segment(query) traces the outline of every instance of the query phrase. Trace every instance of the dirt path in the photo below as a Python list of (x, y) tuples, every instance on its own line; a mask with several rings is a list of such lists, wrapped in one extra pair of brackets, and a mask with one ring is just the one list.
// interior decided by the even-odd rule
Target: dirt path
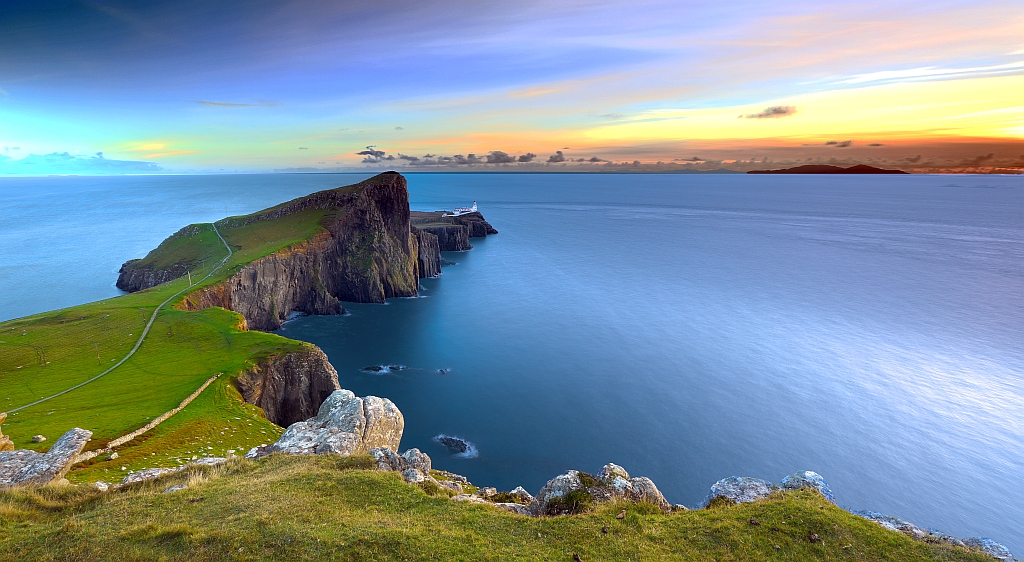
[(123, 364), (134, 355), (141, 346), (149, 332), (160, 310), (174, 299), (196, 284), (202, 283), (222, 267), (233, 256), (233, 251), (221, 235), (215, 224), (211, 223), (215, 232), (228, 251), (228, 255), (224, 258), (205, 276), (196, 283), (181, 290), (168, 298), (155, 309), (138, 340), (129, 353), (114, 365), (101, 373), (83, 382), (55, 394), (7, 411), (11, 413), (34, 406), (76, 390), (108, 374)]

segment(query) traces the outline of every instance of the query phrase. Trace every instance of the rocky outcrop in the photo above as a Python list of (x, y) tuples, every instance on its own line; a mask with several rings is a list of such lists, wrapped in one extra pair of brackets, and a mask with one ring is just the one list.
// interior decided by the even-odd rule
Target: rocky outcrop
[(705, 507), (717, 498), (723, 498), (733, 503), (750, 503), (769, 496), (776, 487), (767, 481), (755, 478), (731, 476), (720, 480), (712, 486), (703, 503)]
[(631, 478), (626, 470), (617, 465), (610, 463), (603, 467), (602, 472), (596, 476), (573, 470), (549, 480), (533, 499), (529, 507), (530, 514), (535, 516), (569, 514), (592, 502), (606, 502), (619, 500), (652, 503), (664, 511), (668, 511), (672, 508), (652, 481), (645, 477)]
[(475, 238), (484, 237), (488, 235), (498, 234), (498, 231), (489, 224), (479, 212), (474, 212), (461, 215), (445, 217), (446, 220), (454, 224), (466, 226), (469, 234), (469, 238)]
[(437, 236), (429, 232), (424, 231), (416, 227), (411, 227), (412, 232), (416, 238), (418, 243), (418, 278), (430, 278), (440, 275), (442, 263), (440, 253), (440, 248)]
[(812, 471), (801, 471), (787, 476), (781, 481), (781, 488), (787, 490), (793, 490), (803, 488), (811, 488), (815, 489), (825, 497), (830, 503), (836, 504), (834, 495), (827, 483), (822, 476)]
[(347, 456), (368, 452), (372, 449), (383, 447), (394, 450), (399, 446), (404, 428), (404, 418), (396, 406), (389, 400), (373, 396), (357, 397), (350, 391), (341, 389), (334, 392), (324, 401), (315, 417), (290, 425), (280, 439), (269, 446), (253, 448), (246, 456), (254, 458), (277, 452), (288, 454), (332, 454)]
[[(12, 441), (0, 431), (0, 452), (10, 451), (14, 450), (14, 446)], [(0, 413), (0, 425), (5, 421), (7, 417), (7, 413)]]
[(122, 265), (115, 286), (123, 291), (134, 292), (158, 285), (185, 275), (190, 271), (196, 268), (201, 260), (191, 260), (175, 262), (169, 265), (159, 265), (161, 255), (179, 242), (179, 239), (193, 237), (205, 231), (213, 230), (209, 225), (192, 224), (184, 227), (171, 236), (149, 254), (145, 260), (140, 259), (130, 260)]
[(243, 372), (236, 380), (236, 385), (244, 400), (261, 408), (269, 420), (284, 427), (316, 416), (325, 400), (333, 393), (340, 389), (337, 372), (330, 363), (325, 353), (316, 346), (308, 345), (303, 350), (282, 355), (273, 356)]
[(437, 237), (438, 245), (440, 251), (464, 251), (473, 249), (469, 242), (469, 230), (465, 225), (447, 224), (427, 224), (416, 227), (422, 231)]
[(48, 452), (44, 454), (29, 450), (17, 450), (0, 452), (0, 488), (19, 486), (40, 486), (63, 478), (92, 435), (91, 431), (75, 428), (66, 433), (54, 443)]

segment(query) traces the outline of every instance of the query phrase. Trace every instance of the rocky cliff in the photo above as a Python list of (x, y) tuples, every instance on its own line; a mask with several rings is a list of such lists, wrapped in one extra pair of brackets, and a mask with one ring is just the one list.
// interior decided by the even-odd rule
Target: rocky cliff
[(325, 399), (340, 388), (337, 372), (329, 362), (325, 353), (317, 347), (312, 345), (301, 351), (278, 356), (273, 356), (243, 372), (236, 380), (236, 385), (245, 401), (262, 408), (268, 420), (286, 428), (296, 422), (305, 420), (316, 415)]
[(449, 216), (444, 210), (435, 212), (411, 212), (411, 221), (419, 230), (437, 236), (439, 251), (463, 251), (472, 249), (469, 238), (478, 238), (499, 233), (484, 218), (479, 212), (470, 213), (458, 216)]
[(276, 330), (293, 310), (314, 314), (337, 314), (344, 311), (339, 301), (383, 303), (389, 297), (416, 296), (418, 287), (420, 239), (412, 232), (409, 219), (408, 196), (405, 179), (398, 173), (384, 173), (353, 186), (320, 192), (261, 213), (220, 222), (217, 226), (226, 231), (258, 221), (273, 220), (289, 214), (312, 209), (327, 209), (322, 231), (311, 238), (250, 262), (223, 282), (189, 293), (179, 307), (190, 310), (218, 306), (241, 313), (251, 329)]
[(117, 288), (129, 292), (134, 292), (158, 285), (185, 275), (189, 271), (196, 268), (202, 260), (196, 256), (189, 256), (176, 260), (169, 264), (160, 264), (160, 258), (166, 253), (171, 253), (174, 247), (184, 240), (193, 237), (202, 232), (212, 230), (208, 225), (193, 224), (184, 227), (167, 239), (147, 256), (147, 260), (136, 259), (125, 262), (120, 268), (118, 278), (115, 284)]

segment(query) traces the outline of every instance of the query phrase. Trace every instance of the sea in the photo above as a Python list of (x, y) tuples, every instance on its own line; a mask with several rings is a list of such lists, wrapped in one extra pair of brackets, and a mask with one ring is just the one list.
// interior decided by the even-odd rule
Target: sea
[[(1024, 555), (1024, 206), (1024, 179), (1020, 176), (810, 176), (408, 173), (412, 209), (448, 209), (477, 201), (484, 216), (501, 234), (473, 240), (473, 250), (443, 255), (450, 263), (437, 278), (422, 280), (419, 298), (391, 299), (384, 305), (346, 303), (346, 316), (294, 317), (278, 333), (319, 345), (329, 356), (345, 389), (390, 398), (406, 416), (402, 448), (416, 447), (430, 454), (436, 467), (465, 475), (474, 483), (506, 490), (521, 485), (534, 493), (549, 479), (572, 468), (593, 473), (611, 461), (654, 481), (670, 502), (698, 507), (713, 483), (732, 474), (775, 481), (802, 469), (822, 474), (845, 509), (878, 511), (957, 536), (988, 536)], [(114, 296), (118, 265), (145, 254), (181, 226), (254, 211), (322, 189), (355, 183), (369, 174), (271, 174), (191, 176), (1, 178), (0, 186), (0, 321)], [(446, 434), (473, 444), (465, 453), (452, 452), (437, 440)]]

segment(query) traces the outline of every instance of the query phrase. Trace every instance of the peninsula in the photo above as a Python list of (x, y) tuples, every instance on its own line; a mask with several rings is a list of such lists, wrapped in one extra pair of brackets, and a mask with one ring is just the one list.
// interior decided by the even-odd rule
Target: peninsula
[(768, 170), (753, 170), (746, 172), (749, 174), (905, 174), (909, 173), (901, 170), (884, 169), (862, 164), (845, 168), (831, 165), (805, 165), (782, 169)]
[(993, 560), (998, 544), (934, 534), (897, 519), (869, 513), (858, 516), (839, 508), (825, 480), (811, 471), (796, 472), (777, 485), (754, 478), (729, 477), (716, 482), (699, 510), (669, 504), (652, 481), (609, 463), (593, 474), (573, 469), (552, 479), (534, 495), (521, 487), (502, 493), (436, 467), (418, 448), (398, 454), (405, 423), (398, 406), (382, 396), (358, 397), (339, 386), (337, 373), (319, 347), (272, 334), (292, 313), (341, 314), (346, 302), (381, 303), (387, 298), (417, 295), (419, 279), (440, 274), (443, 251), (468, 251), (471, 239), (498, 233), (479, 213), (411, 212), (405, 178), (391, 171), (350, 186), (318, 192), (253, 214), (183, 227), (146, 256), (123, 264), (116, 282), (128, 295), (0, 323), (0, 404), (10, 415), (0, 414), (0, 558), (41, 559), (447, 559), (530, 559), (581, 560), (671, 558), (791, 559), (932, 560)]

